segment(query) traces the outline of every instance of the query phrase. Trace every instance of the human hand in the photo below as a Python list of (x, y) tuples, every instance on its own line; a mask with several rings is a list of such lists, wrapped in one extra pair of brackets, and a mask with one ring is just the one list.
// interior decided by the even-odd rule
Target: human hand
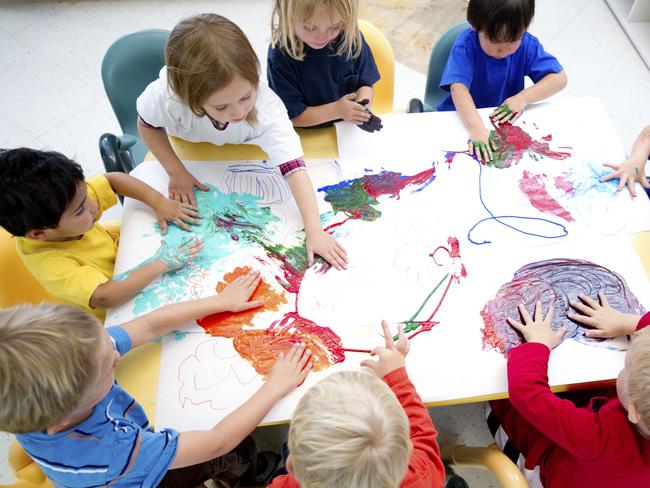
[(197, 257), (202, 248), (202, 242), (197, 239), (191, 241), (182, 243), (179, 247), (171, 247), (164, 241), (155, 257), (165, 265), (165, 272), (173, 271), (182, 267)]
[(551, 350), (559, 344), (566, 331), (565, 327), (560, 327), (556, 332), (551, 327), (553, 316), (553, 307), (549, 307), (546, 317), (542, 318), (542, 306), (540, 301), (536, 301), (535, 308), (534, 319), (530, 316), (523, 303), (518, 307), (523, 320), (523, 324), (507, 317), (508, 323), (514, 328), (522, 334), (526, 342), (534, 342), (544, 344)]
[(368, 359), (361, 362), (361, 366), (365, 366), (371, 368), (378, 376), (382, 378), (391, 372), (405, 366), (405, 357), (408, 353), (410, 348), (409, 340), (406, 337), (402, 325), (398, 325), (398, 340), (396, 344), (393, 340), (391, 332), (386, 321), (382, 321), (383, 334), (385, 338), (385, 347), (377, 347), (371, 352), (371, 356), (378, 356), (378, 361)]
[(364, 106), (366, 110), (370, 115), (370, 119), (366, 122), (360, 125), (359, 128), (370, 133), (381, 130), (383, 126), (381, 119), (370, 111), (368, 107), (369, 99), (364, 99), (358, 102), (360, 105)]
[(357, 94), (353, 93), (342, 96), (336, 103), (335, 108), (338, 118), (351, 122), (357, 125), (361, 125), (367, 122), (371, 118), (370, 114), (366, 111), (365, 107), (356, 101)]
[(184, 203), (196, 207), (196, 200), (194, 194), (194, 188), (197, 188), (202, 191), (207, 191), (209, 188), (194, 177), (193, 175), (183, 168), (183, 170), (177, 173), (171, 173), (169, 176), (168, 190), (170, 199)]
[(195, 225), (200, 223), (199, 220), (201, 216), (198, 212), (198, 208), (188, 203), (184, 203), (169, 199), (161, 195), (159, 200), (154, 207), (159, 225), (163, 234), (167, 233), (168, 227), (167, 222), (169, 221), (174, 223), (178, 226), (187, 231), (191, 230), (188, 224)]
[(495, 125), (506, 122), (514, 123), (522, 114), (527, 105), (527, 103), (521, 94), (517, 94), (507, 99), (490, 114), (490, 118)]
[(267, 381), (267, 386), (276, 389), (279, 395), (283, 396), (293, 390), (303, 382), (310, 371), (312, 367), (311, 356), (311, 351), (302, 343), (294, 343), (291, 349), (286, 354), (282, 353), (279, 354), (276, 361), (269, 374)]
[(497, 150), (493, 140), (490, 139), (490, 132), (484, 127), (470, 131), (470, 141), (468, 151), (472, 154), (481, 162), (486, 163), (493, 160), (493, 153), (491, 152)]
[(257, 271), (253, 271), (245, 275), (239, 277), (225, 287), (217, 296), (221, 308), (226, 311), (238, 312), (263, 306), (262, 302), (258, 300), (249, 301), (250, 297), (255, 291), (261, 279), (261, 274)]
[(567, 317), (580, 323), (593, 328), (585, 332), (586, 336), (592, 338), (609, 338), (624, 335), (630, 335), (634, 333), (640, 316), (632, 314), (626, 314), (612, 308), (609, 304), (605, 295), (601, 292), (598, 293), (600, 304), (585, 294), (577, 295), (581, 301), (570, 301), (570, 305), (575, 309), (582, 313), (569, 313)]
[(347, 252), (343, 246), (331, 235), (321, 229), (315, 231), (307, 234), (306, 239), (306, 244), (308, 265), (311, 266), (314, 261), (314, 254), (318, 254), (338, 270), (346, 269), (348, 261)]
[(601, 182), (605, 182), (615, 178), (619, 178), (618, 190), (621, 191), (627, 184), (628, 190), (632, 197), (636, 197), (635, 182), (639, 182), (644, 189), (650, 189), (650, 184), (645, 175), (645, 169), (646, 159), (637, 160), (630, 158), (620, 164), (606, 163), (603, 165), (614, 170), (613, 172), (600, 179)]

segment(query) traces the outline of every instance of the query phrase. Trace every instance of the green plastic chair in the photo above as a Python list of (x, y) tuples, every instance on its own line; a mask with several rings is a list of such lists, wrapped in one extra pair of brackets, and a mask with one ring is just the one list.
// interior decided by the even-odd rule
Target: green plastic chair
[(116, 40), (108, 49), (103, 59), (101, 71), (105, 91), (122, 130), (123, 134), (118, 136), (108, 133), (102, 135), (99, 140), (100, 152), (107, 172), (118, 171), (128, 173), (143, 160), (147, 152), (147, 146), (140, 140), (137, 128), (137, 120), (136, 99), (152, 81), (158, 78), (160, 70), (165, 64), (165, 47), (171, 32), (161, 29), (149, 29), (128, 34)]
[(465, 20), (449, 28), (438, 40), (435, 44), (430, 55), (426, 84), (425, 89), (424, 102), (417, 98), (409, 100), (408, 113), (428, 112), (435, 111), (437, 106), (449, 93), (443, 90), (439, 86), (451, 49), (459, 34), (470, 26)]

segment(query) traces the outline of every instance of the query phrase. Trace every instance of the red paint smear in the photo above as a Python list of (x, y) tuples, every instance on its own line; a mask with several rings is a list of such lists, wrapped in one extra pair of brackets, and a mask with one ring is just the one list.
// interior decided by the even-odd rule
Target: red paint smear
[[(547, 142), (533, 140), (531, 136), (520, 127), (508, 123), (504, 123), (494, 127), (501, 141), (501, 147), (503, 152), (508, 155), (506, 166), (510, 166), (513, 163), (518, 163), (521, 159), (524, 152), (533, 152), (552, 159), (561, 160), (568, 158), (572, 155), (567, 152), (552, 151)], [(545, 137), (551, 137), (550, 135)]]
[(363, 186), (366, 192), (375, 199), (383, 195), (390, 195), (399, 199), (399, 194), (404, 188), (410, 185), (424, 185), (435, 176), (435, 166), (431, 168), (411, 176), (403, 177), (398, 173), (390, 172), (382, 172), (378, 174), (368, 175), (363, 178)]
[[(212, 314), (197, 320), (196, 323), (212, 336), (223, 337), (235, 337), (244, 326), (250, 325), (254, 317), (258, 314), (264, 311), (277, 311), (281, 304), (287, 303), (287, 299), (284, 293), (279, 294), (262, 279), (250, 299), (251, 300), (260, 300), (264, 306), (236, 313), (230, 312), (224, 312)], [(231, 272), (224, 275), (223, 280), (216, 285), (216, 291), (221, 292), (229, 284), (239, 277), (247, 275), (251, 271), (251, 267), (237, 267)]]
[(455, 269), (452, 273), (452, 277), (458, 282), (461, 277), (465, 278), (467, 275), (466, 269), (460, 260), (460, 247), (458, 239), (452, 236), (448, 237), (448, 244), (451, 248), (451, 252), (447, 247), (441, 246), (437, 248), (429, 255), (438, 266), (442, 266), (436, 259), (435, 255), (440, 250), (446, 251), (450, 258)]
[(555, 183), (555, 187), (564, 191), (567, 193), (569, 193), (573, 192), (574, 188), (574, 187), (572, 182), (566, 179), (566, 175), (562, 175), (560, 176), (556, 176), (554, 181)]
[(542, 137), (542, 140), (549, 142), (552, 141), (552, 134), (548, 134), (548, 135)]
[(530, 201), (531, 205), (542, 212), (557, 216), (569, 222), (575, 221), (571, 214), (554, 199), (549, 194), (542, 179), (541, 175), (532, 175), (529, 171), (525, 170), (519, 183), (519, 187), (522, 192)]

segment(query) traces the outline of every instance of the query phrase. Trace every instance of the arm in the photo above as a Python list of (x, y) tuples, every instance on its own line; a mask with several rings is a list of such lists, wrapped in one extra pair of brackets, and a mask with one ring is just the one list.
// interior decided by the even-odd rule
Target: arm
[(569, 318), (592, 328), (586, 331), (585, 336), (592, 338), (609, 338), (624, 335), (632, 335), (637, 329), (641, 316), (636, 314), (626, 314), (618, 311), (610, 306), (605, 295), (601, 292), (598, 293), (600, 304), (585, 294), (580, 294), (578, 297), (580, 301), (575, 300), (570, 302), (571, 306), (581, 313), (568, 313)]
[(474, 154), (481, 161), (486, 162), (492, 160), (492, 148), (490, 138), (490, 132), (485, 126), (477, 110), (469, 90), (465, 84), (461, 83), (452, 83), (450, 87), (451, 96), (459, 116), (469, 133), (470, 140), (469, 153)]
[(346, 269), (348, 261), (345, 250), (334, 237), (327, 233), (322, 228), (318, 208), (312, 183), (306, 170), (302, 169), (287, 175), (287, 182), (291, 190), (301, 215), (305, 227), (308, 264), (313, 265), (314, 253), (318, 254), (330, 263), (337, 269)]
[(121, 281), (112, 279), (98, 286), (90, 298), (89, 305), (92, 308), (109, 308), (121, 305), (141, 290), (148, 284), (170, 268), (160, 260), (156, 260), (134, 271), (125, 279)]
[(147, 146), (169, 175), (169, 196), (172, 200), (176, 200), (196, 206), (196, 201), (193, 193), (194, 187), (198, 188), (202, 191), (207, 191), (208, 187), (199, 182), (185, 167), (174, 151), (164, 128), (155, 128), (146, 126), (139, 118), (137, 124), (139, 133)]
[(368, 102), (365, 106), (370, 109), (373, 102), (374, 96), (374, 90), (372, 86), (361, 86), (357, 91), (357, 96), (355, 100), (358, 102), (367, 98)]
[(307, 107), (302, 113), (291, 120), (295, 127), (309, 127), (338, 119), (342, 119), (360, 125), (367, 121), (370, 117), (364, 107), (356, 101), (361, 100), (355, 92), (345, 95), (335, 102), (330, 103), (318, 106)]
[(615, 170), (602, 179), (603, 182), (619, 177), (619, 192), (626, 184), (631, 195), (635, 198), (636, 192), (634, 183), (638, 181), (645, 189), (650, 189), (650, 184), (645, 175), (645, 166), (650, 154), (650, 126), (647, 126), (638, 136), (635, 141), (630, 155), (627, 160), (620, 164), (606, 163), (603, 165)]

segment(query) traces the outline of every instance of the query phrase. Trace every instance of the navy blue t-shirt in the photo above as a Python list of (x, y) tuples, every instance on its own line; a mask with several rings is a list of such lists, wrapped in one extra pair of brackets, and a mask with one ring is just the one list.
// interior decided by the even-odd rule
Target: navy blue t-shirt
[(352, 93), (362, 86), (371, 86), (379, 80), (380, 76), (371, 51), (362, 35), (362, 47), (360, 55), (356, 58), (346, 59), (346, 55), (337, 55), (336, 51), (342, 38), (342, 33), (324, 48), (317, 50), (304, 45), (304, 59), (300, 61), (294, 59), (281, 49), (269, 46), (268, 52), (267, 75), (269, 85), (282, 100), (287, 108), (289, 118), (293, 119), (302, 113), (309, 107), (318, 106), (336, 101), (346, 94)]
[[(524, 79), (527, 75), (535, 84), (550, 73), (558, 73), (563, 70), (557, 59), (546, 52), (537, 38), (527, 32), (523, 36), (521, 44), (516, 52), (502, 59), (489, 56), (481, 49), (477, 32), (469, 28), (459, 35), (452, 48), (439, 87), (446, 91), (450, 91), (450, 84), (461, 83), (467, 86), (477, 108), (481, 108), (498, 106), (506, 99), (517, 94), (524, 89)], [(456, 110), (450, 94), (436, 108), (440, 111), (451, 111)]]

